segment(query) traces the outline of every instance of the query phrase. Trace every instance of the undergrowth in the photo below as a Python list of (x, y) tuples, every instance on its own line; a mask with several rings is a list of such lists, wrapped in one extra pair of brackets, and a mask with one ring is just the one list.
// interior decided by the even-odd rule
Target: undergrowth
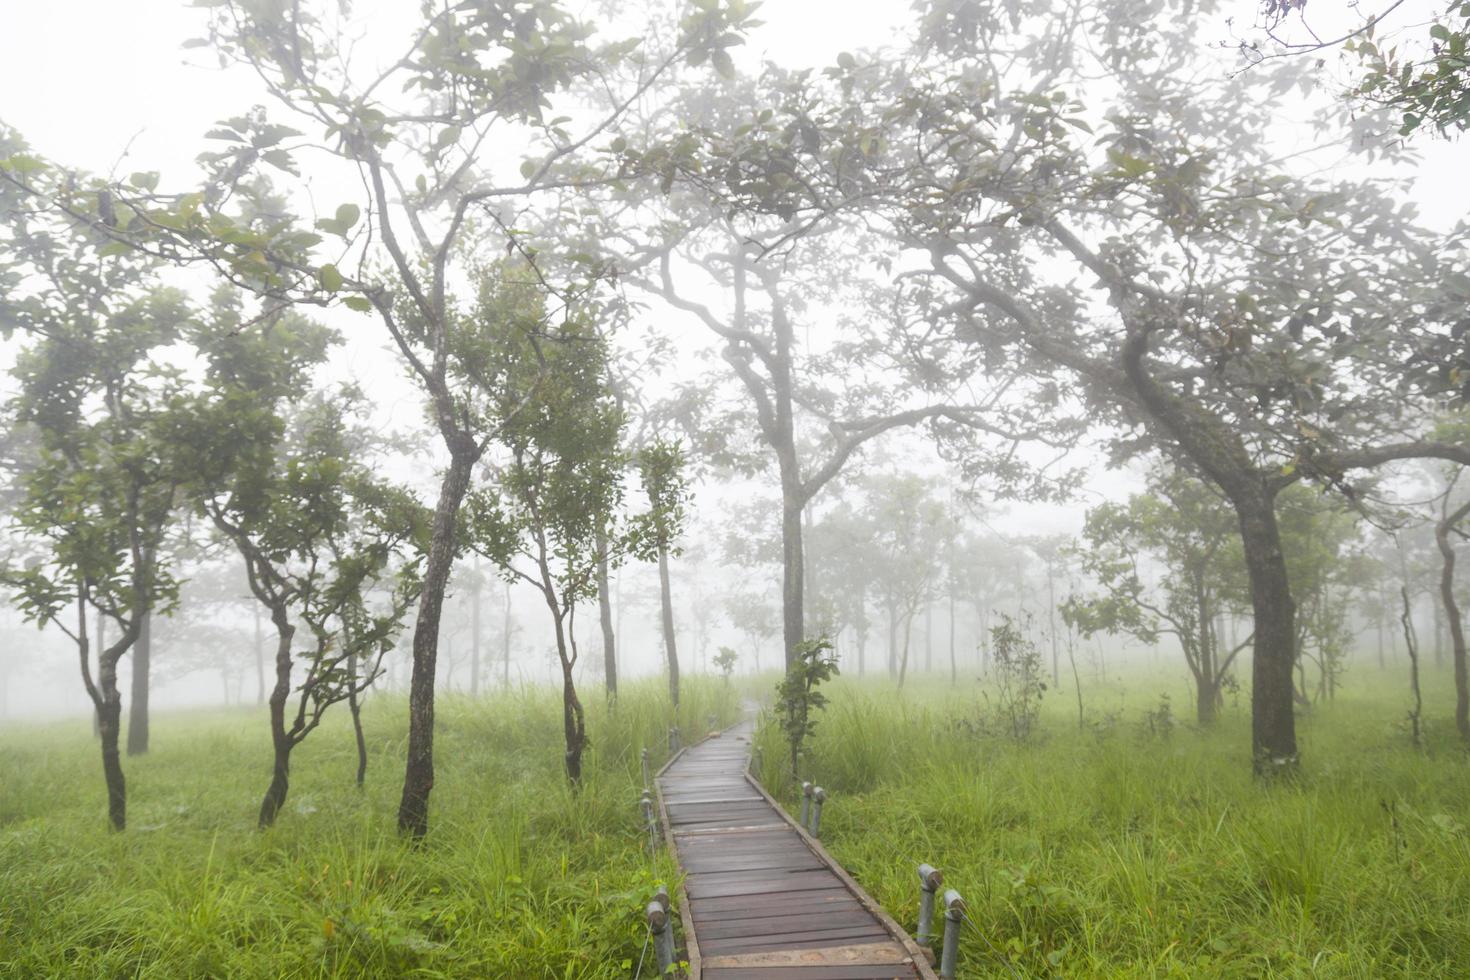
[[(1407, 686), (1398, 675), (1365, 669), (1338, 699), (1298, 720), (1305, 770), (1296, 782), (1264, 786), (1249, 775), (1249, 718), (1240, 705), (1207, 732), (1175, 717), (1160, 725), (1161, 686), (1094, 686), (1085, 729), (1065, 697), (1046, 706), (1033, 737), (1020, 745), (986, 713), (989, 700), (981, 683), (920, 684), (898, 697), (887, 682), (836, 681), (802, 773), (828, 791), (822, 826), (826, 846), (901, 923), (914, 929), (919, 895), (915, 867), (923, 860), (940, 867), (969, 905), (962, 936), (961, 977), (1174, 977), (1463, 977), (1470, 974), (1470, 762), (1453, 741), (1448, 674), (1435, 680), (1439, 726), (1426, 752), (1413, 750), (1401, 728)], [(763, 751), (762, 779), (793, 807), (795, 792), (780, 764), (779, 733), (767, 722), (757, 737)]]
[[(614, 713), (589, 696), (590, 746), (582, 790), (573, 794), (563, 778), (560, 697), (550, 690), (503, 694), (480, 700), (444, 697), (439, 701), (431, 836), (418, 846), (395, 834), (407, 711), (401, 698), (370, 701), (363, 716), (372, 757), (365, 790), (354, 787), (355, 750), (345, 712), (338, 712), (294, 754), (291, 792), (277, 827), (261, 833), (254, 828), (256, 810), (269, 778), (269, 738), (263, 712), (255, 709), (158, 716), (149, 755), (127, 760), (130, 828), (119, 835), (106, 829), (98, 752), (86, 721), (0, 730), (0, 977), (493, 977), (631, 977), (646, 934), (641, 912), (658, 881), (676, 883), (677, 873), (664, 850), (650, 859), (639, 822), (640, 747), (648, 745), (656, 764), (666, 756), (668, 708), (661, 681), (629, 686)], [(685, 680), (680, 721), (686, 737), (702, 731), (712, 714), (722, 725), (736, 719), (738, 697), (717, 680)]]

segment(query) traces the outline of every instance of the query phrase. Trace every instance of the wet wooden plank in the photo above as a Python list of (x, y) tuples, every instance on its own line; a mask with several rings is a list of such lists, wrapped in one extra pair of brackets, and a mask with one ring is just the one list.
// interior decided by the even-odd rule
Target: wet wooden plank
[(744, 773), (750, 747), (747, 725), (685, 749), (658, 774), (660, 809), (674, 854), (686, 875), (679, 905), (690, 950), (691, 976), (723, 980), (763, 978), (802, 980), (881, 980), (886, 977), (934, 978), (927, 965), (916, 965), (917, 950), (810, 838), (806, 837)]

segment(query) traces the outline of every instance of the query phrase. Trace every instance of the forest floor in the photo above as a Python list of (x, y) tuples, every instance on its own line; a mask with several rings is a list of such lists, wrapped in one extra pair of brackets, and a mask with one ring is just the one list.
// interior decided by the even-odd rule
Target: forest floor
[[(439, 699), (431, 835), (421, 847), (406, 843), (395, 832), (407, 712), (400, 696), (370, 699), (363, 712), (371, 758), (365, 789), (355, 787), (356, 753), (344, 705), (294, 752), (290, 796), (275, 828), (258, 833), (254, 820), (269, 777), (269, 736), (263, 707), (157, 715), (147, 756), (126, 759), (130, 828), (119, 835), (106, 830), (99, 754), (87, 720), (0, 729), (0, 977), (278, 978), (351, 977), (631, 977), (646, 935), (642, 912), (658, 881), (674, 884), (678, 874), (663, 848), (651, 860), (639, 811), (641, 746), (650, 745), (656, 764), (666, 755), (667, 697), (664, 681), (652, 680), (629, 686), (615, 715), (608, 714), (600, 690), (585, 691), (590, 739), (583, 789), (574, 797), (563, 774), (559, 691)], [(684, 731), (702, 734), (710, 714), (729, 724), (739, 715), (738, 699), (717, 680), (686, 679), (681, 714)]]
[[(1411, 747), (1405, 718), (1409, 701), (1407, 671), (1354, 665), (1336, 699), (1298, 717), (1303, 772), (1295, 782), (1265, 786), (1250, 776), (1248, 693), (1231, 698), (1213, 730), (1196, 728), (1186, 686), (1135, 673), (1122, 682), (1083, 684), (1085, 725), (1079, 727), (1075, 688), (1064, 675), (1062, 690), (1045, 692), (1035, 738), (1025, 745), (999, 734), (996, 692), (961, 677), (957, 685), (920, 677), (898, 701), (887, 679), (834, 681), (803, 776), (821, 784), (830, 797), (821, 817), (823, 842), (869, 892), (911, 931), (918, 917), (917, 863), (931, 862), (964, 897), (971, 922), (962, 928), (961, 977), (1466, 977), (1470, 968), (1470, 759), (1454, 739), (1452, 679), (1448, 669), (1425, 675), (1427, 738), (1423, 749)], [(794, 809), (799, 797), (785, 774), (779, 733), (769, 725), (760, 732), (763, 781)], [(1167, 723), (1159, 705), (1170, 698)]]
[[(831, 684), (808, 769), (832, 797), (823, 814), (823, 841), (903, 926), (915, 928), (918, 861), (935, 863), (968, 902), (960, 976), (1321, 977), (1466, 976), (1470, 950), (1470, 762), (1453, 742), (1449, 672), (1426, 674), (1427, 747), (1413, 750), (1403, 726), (1408, 686), (1401, 672), (1355, 665), (1339, 697), (1299, 719), (1304, 772), (1296, 783), (1263, 787), (1249, 776), (1247, 697), (1231, 698), (1213, 731), (1192, 726), (1185, 687), (1140, 674), (1084, 685), (1086, 727), (1079, 728), (1072, 685), (1044, 694), (1035, 742), (1022, 745), (996, 733), (996, 690), (968, 679), (915, 678), (899, 698), (887, 680), (842, 678)], [(264, 712), (258, 708), (158, 715), (148, 756), (128, 760), (130, 830), (106, 831), (99, 757), (86, 720), (0, 729), (0, 977), (631, 977), (646, 938), (640, 912), (655, 883), (678, 878), (665, 852), (650, 860), (640, 832), (638, 747), (649, 743), (661, 759), (667, 708), (658, 679), (631, 686), (614, 718), (588, 689), (590, 749), (585, 788), (574, 797), (562, 777), (559, 699), (550, 691), (440, 700), (432, 835), (416, 847), (394, 833), (406, 711), (399, 697), (373, 699), (364, 712), (372, 758), (365, 790), (354, 787), (355, 752), (344, 711), (297, 750), (290, 799), (274, 830), (255, 832), (254, 817), (269, 774)], [(736, 718), (741, 691), (698, 679), (685, 683), (684, 730)], [(790, 802), (778, 732), (768, 719), (759, 736), (765, 782)], [(1163, 692), (1173, 699), (1167, 727), (1158, 711)], [(769, 698), (773, 677), (748, 688)]]

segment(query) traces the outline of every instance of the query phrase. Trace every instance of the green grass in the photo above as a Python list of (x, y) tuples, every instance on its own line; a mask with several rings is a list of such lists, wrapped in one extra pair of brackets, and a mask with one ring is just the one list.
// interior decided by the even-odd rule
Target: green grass
[[(253, 822), (269, 776), (269, 738), (262, 710), (163, 715), (153, 719), (153, 752), (127, 762), (130, 829), (119, 835), (106, 830), (100, 760), (87, 721), (0, 730), (0, 977), (630, 977), (645, 938), (641, 912), (656, 883), (678, 877), (664, 850), (651, 860), (640, 829), (638, 748), (647, 743), (661, 762), (669, 718), (660, 680), (627, 689), (615, 714), (607, 711), (597, 690), (586, 691), (591, 741), (582, 791), (573, 795), (562, 776), (559, 699), (552, 691), (531, 691), (476, 700), (440, 698), (431, 835), (422, 846), (401, 841), (395, 832), (407, 713), (401, 699), (375, 698), (364, 711), (371, 758), (366, 789), (354, 787), (355, 753), (345, 712), (339, 710), (295, 752), (290, 797), (275, 829), (258, 833)], [(717, 681), (685, 681), (682, 730), (700, 733), (710, 713), (729, 723), (737, 713), (736, 698)]]
[[(1145, 735), (1140, 719), (1167, 684), (1088, 689), (1094, 718), (1110, 712), (1116, 719), (1079, 732), (1071, 687), (1047, 698), (1040, 742), (1023, 746), (977, 733), (983, 703), (979, 684), (918, 684), (897, 700), (886, 682), (836, 682), (809, 757), (810, 773), (832, 796), (823, 815), (823, 836), (832, 853), (910, 930), (918, 917), (917, 862), (933, 862), (965, 897), (975, 926), (963, 932), (961, 976), (1009, 976), (1003, 958), (1023, 977), (1463, 977), (1470, 974), (1470, 763), (1453, 742), (1448, 672), (1425, 678), (1432, 735), (1426, 751), (1413, 751), (1401, 727), (1408, 686), (1398, 674), (1361, 667), (1348, 690), (1298, 723), (1305, 771), (1298, 782), (1266, 787), (1249, 775), (1249, 724), (1243, 706), (1229, 709), (1214, 731), (1200, 731), (1180, 720), (1167, 738)], [(792, 805), (794, 788), (782, 772), (780, 734), (768, 723), (760, 732), (763, 780)], [(1191, 702), (1180, 687), (1171, 691), (1175, 711)]]

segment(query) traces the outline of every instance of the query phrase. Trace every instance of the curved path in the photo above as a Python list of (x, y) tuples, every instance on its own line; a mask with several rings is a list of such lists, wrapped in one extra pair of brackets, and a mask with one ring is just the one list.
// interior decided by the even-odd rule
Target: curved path
[(692, 979), (714, 980), (882, 980), (936, 976), (912, 941), (796, 823), (746, 774), (753, 723), (749, 721), (682, 751), (657, 777), (665, 834), (686, 877), (681, 908)]

